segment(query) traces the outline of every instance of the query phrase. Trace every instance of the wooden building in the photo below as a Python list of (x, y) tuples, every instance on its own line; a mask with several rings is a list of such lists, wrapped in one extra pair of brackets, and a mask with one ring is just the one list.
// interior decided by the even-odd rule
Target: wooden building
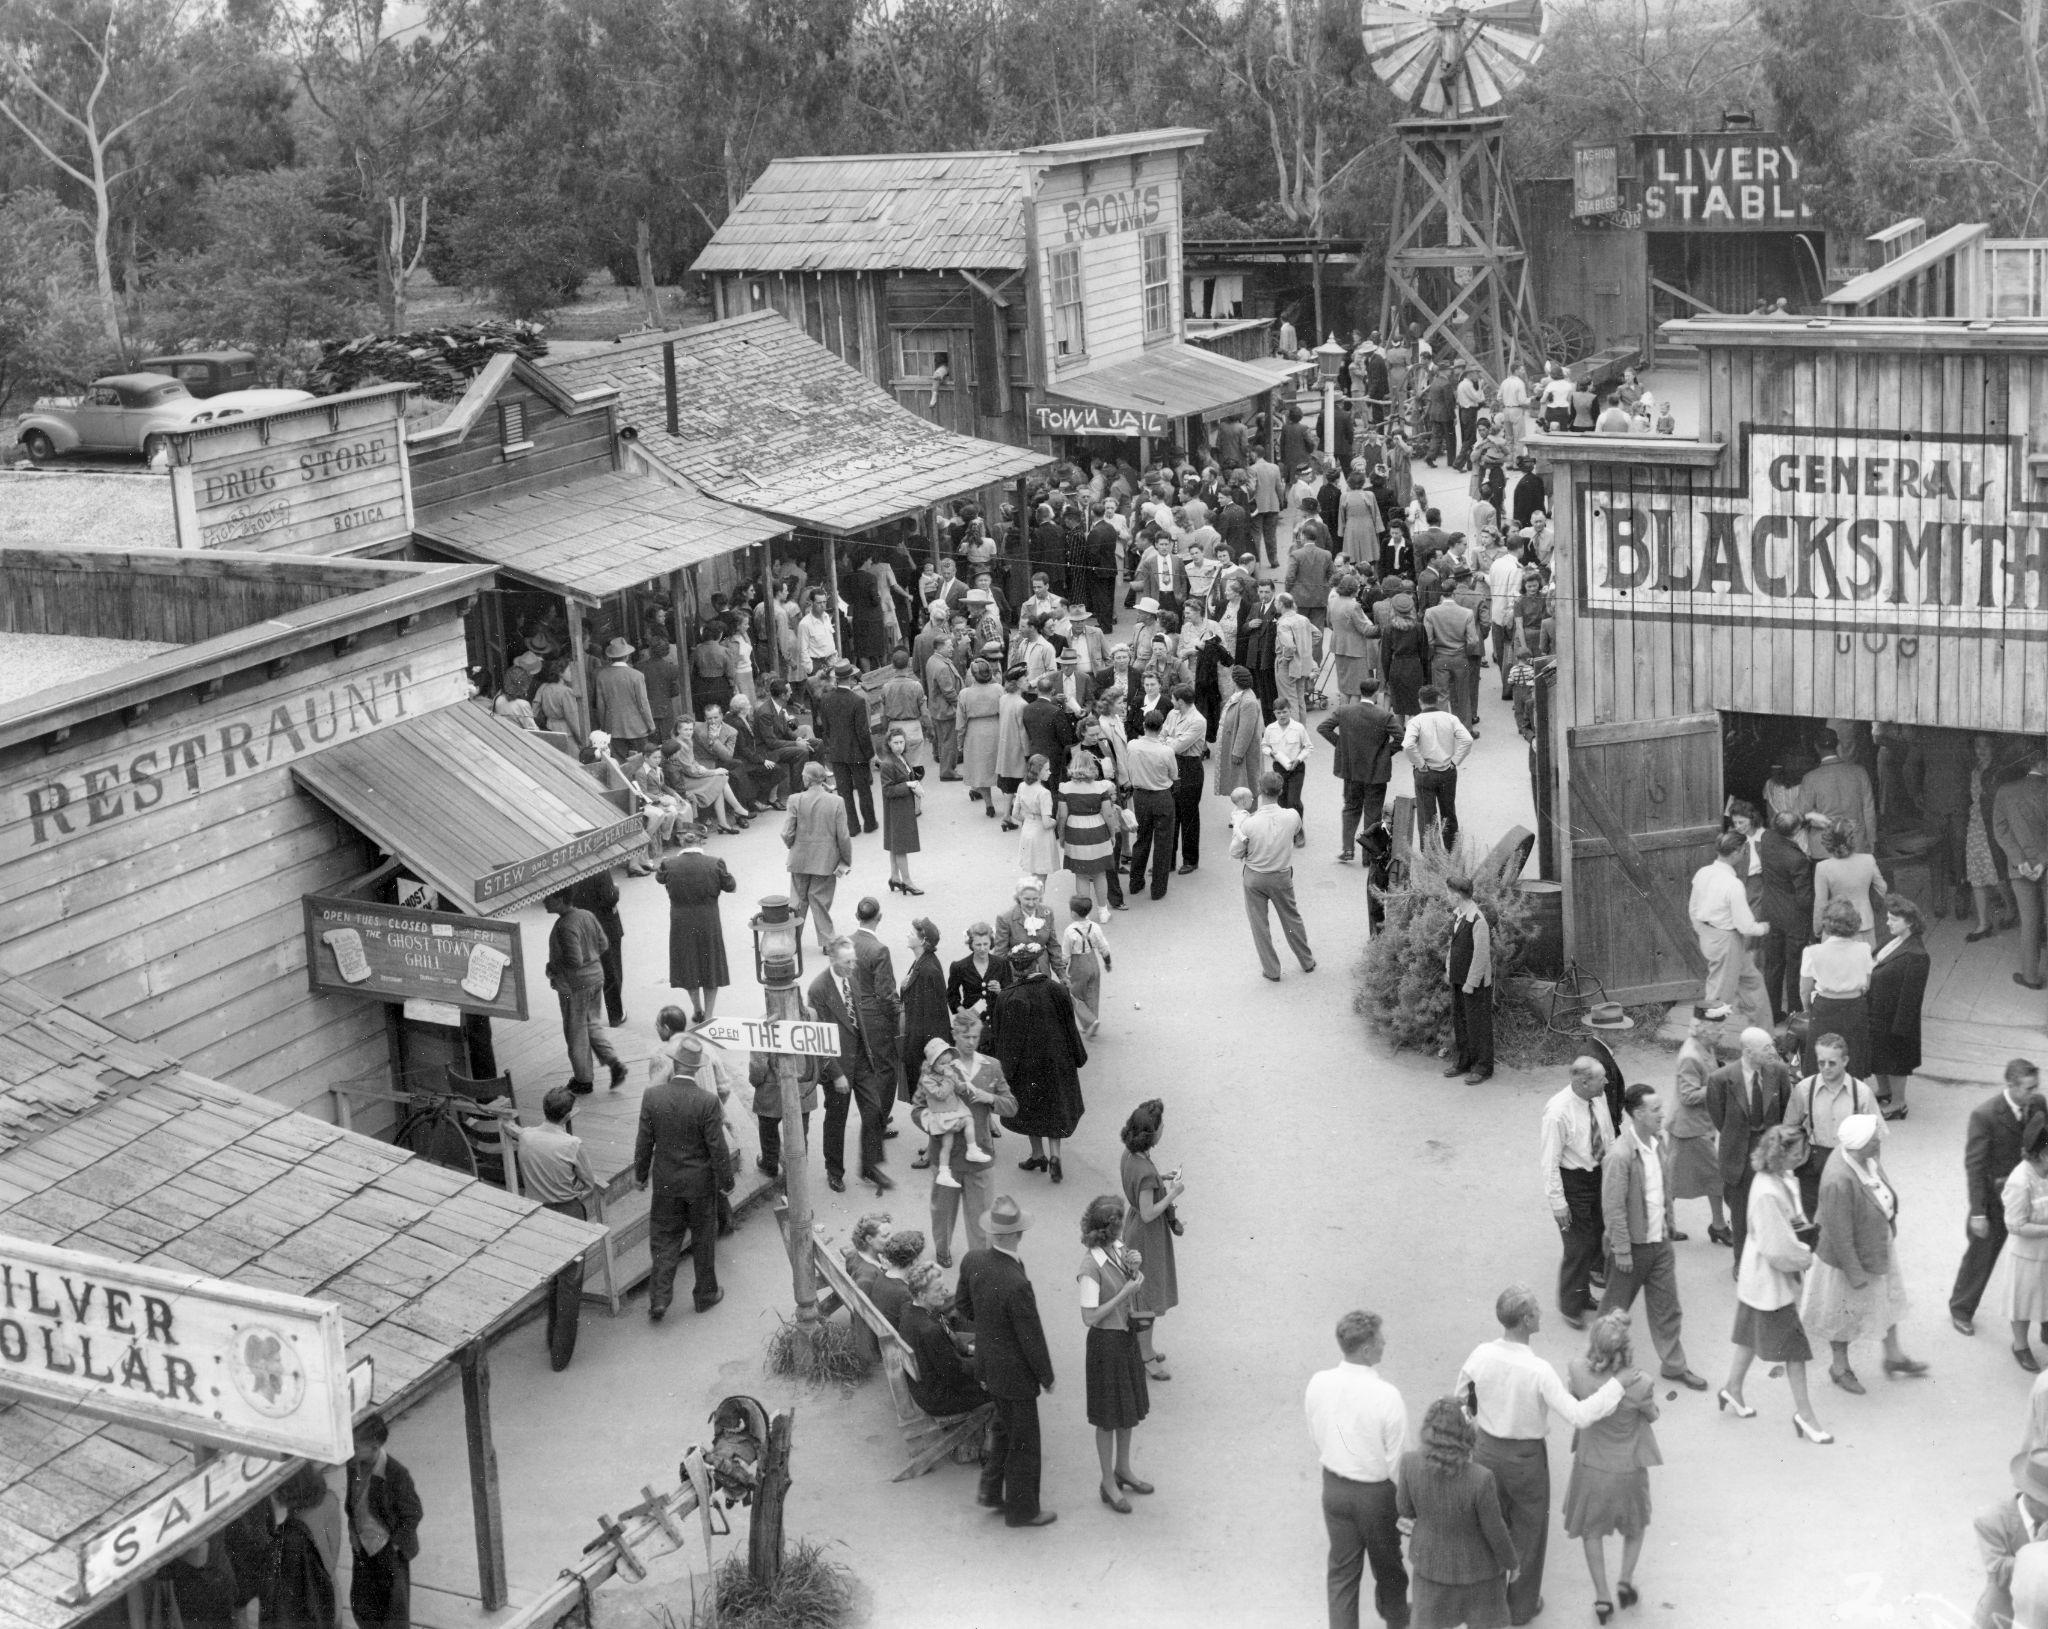
[(1299, 341), (1311, 348), (1332, 330), (1348, 345), (1352, 329), (1371, 330), (1379, 302), (1378, 287), (1366, 287), (1365, 242), (1359, 239), (1293, 237), (1289, 238), (1189, 239), (1183, 246), (1186, 309), (1190, 323), (1198, 319), (1261, 319), (1266, 323), (1267, 345), (1259, 355), (1271, 355), (1281, 320), (1293, 321)]
[[(1957, 746), (1960, 731), (2001, 735), (2018, 762), (2048, 729), (2048, 325), (1963, 318), (1947, 320), (1703, 318), (1673, 326), (1702, 356), (1699, 438), (1535, 437), (1531, 447), (1550, 464), (1557, 526), (1559, 654), (1538, 787), (1553, 873), (1565, 886), (1565, 953), (1619, 1000), (1671, 999), (1697, 990), (1702, 965), (1685, 913), (1689, 876), (1712, 856), (1726, 793), (1757, 799), (1770, 763), (1786, 761), (1826, 724), (1867, 750), (1868, 726), (1885, 726), (1902, 752)], [(2003, 974), (2004, 951), (1937, 924), (1928, 1008), (1985, 1025), (2040, 1024), (2041, 1015)], [(1876, 851), (1889, 879), (1933, 906), (1928, 878), (1881, 811)]]
[(1202, 417), (1253, 402), (1293, 377), (1292, 365), (1239, 360), (1187, 344), (1181, 235), (1184, 155), (1206, 138), (1200, 129), (1160, 129), (1003, 152), (787, 159), (772, 163), (726, 219), (692, 269), (707, 276), (721, 318), (775, 308), (917, 414), (960, 433), (1048, 448), (1081, 439), (1199, 439)]

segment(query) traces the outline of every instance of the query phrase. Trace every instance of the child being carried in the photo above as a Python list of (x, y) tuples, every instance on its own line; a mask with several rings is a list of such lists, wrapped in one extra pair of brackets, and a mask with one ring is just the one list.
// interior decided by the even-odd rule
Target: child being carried
[(973, 1165), (990, 1163), (993, 1156), (975, 1141), (972, 1110), (964, 1094), (969, 1083), (956, 1050), (942, 1038), (935, 1037), (927, 1042), (921, 1081), (926, 1098), (922, 1120), (929, 1137), (929, 1155), (937, 1185), (957, 1188), (961, 1185), (949, 1168), (950, 1142), (955, 1136), (962, 1137), (964, 1158)]

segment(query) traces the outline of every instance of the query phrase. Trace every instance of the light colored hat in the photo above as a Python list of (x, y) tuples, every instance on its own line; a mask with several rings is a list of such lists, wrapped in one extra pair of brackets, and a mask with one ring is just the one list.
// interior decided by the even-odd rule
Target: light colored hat
[(1882, 1126), (1879, 1116), (1871, 1114), (1857, 1114), (1845, 1118), (1839, 1123), (1837, 1133), (1839, 1146), (1851, 1152), (1860, 1152), (1876, 1139)]
[(953, 1050), (951, 1043), (942, 1037), (934, 1036), (927, 1041), (923, 1054), (926, 1062), (931, 1063)]
[(1039, 877), (1031, 874), (1025, 874), (1019, 878), (1014, 892), (1021, 892), (1027, 888), (1036, 889), (1042, 891), (1043, 885)]
[(2010, 1467), (2015, 1490), (2048, 1505), (2048, 1446), (2021, 1453), (2012, 1459)]
[(588, 744), (593, 748), (601, 752), (609, 747), (611, 740), (610, 734), (602, 730), (593, 730), (588, 737)]
[(1159, 602), (1151, 596), (1145, 596), (1138, 599), (1133, 609), (1141, 615), (1157, 616), (1161, 610)]
[(980, 1216), (980, 1223), (984, 1232), (1006, 1234), (1020, 1233), (1032, 1226), (1032, 1218), (1011, 1196), (1005, 1195), (996, 1198), (991, 1207)]
[(611, 640), (606, 647), (605, 656), (607, 660), (618, 660), (631, 656), (634, 648), (630, 641), (621, 636)]
[(1635, 1026), (1634, 1021), (1619, 1003), (1608, 1002), (1594, 1004), (1583, 1016), (1582, 1022), (1588, 1027), (1603, 1030), (1632, 1030)]

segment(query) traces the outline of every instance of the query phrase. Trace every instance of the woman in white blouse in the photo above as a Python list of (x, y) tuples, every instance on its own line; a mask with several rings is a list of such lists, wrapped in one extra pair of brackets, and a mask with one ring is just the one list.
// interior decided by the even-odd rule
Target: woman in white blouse
[(1819, 1426), (1807, 1387), (1806, 1365), (1813, 1355), (1797, 1310), (1803, 1276), (1813, 1263), (1813, 1252), (1800, 1234), (1808, 1228), (1793, 1172), (1808, 1153), (1804, 1134), (1798, 1127), (1774, 1126), (1766, 1129), (1751, 1159), (1756, 1174), (1750, 1186), (1745, 1240), (1737, 1277), (1737, 1311), (1731, 1340), (1733, 1351), (1729, 1376), (1719, 1395), (1719, 1407), (1747, 1420), (1757, 1411), (1745, 1401), (1744, 1381), (1755, 1358), (1783, 1366), (1795, 1405), (1794, 1428), (1806, 1440), (1823, 1445), (1834, 1439)]
[(1816, 1040), (1824, 1034), (1840, 1034), (1849, 1048), (1848, 1067), (1850, 1074), (1860, 1079), (1868, 1075), (1868, 992), (1875, 963), (1871, 947), (1859, 930), (1855, 911), (1848, 901), (1835, 899), (1815, 923), (1824, 937), (1801, 952), (1800, 995), (1809, 1020), (1802, 1053), (1804, 1073), (1813, 1074), (1817, 1067), (1814, 1051)]

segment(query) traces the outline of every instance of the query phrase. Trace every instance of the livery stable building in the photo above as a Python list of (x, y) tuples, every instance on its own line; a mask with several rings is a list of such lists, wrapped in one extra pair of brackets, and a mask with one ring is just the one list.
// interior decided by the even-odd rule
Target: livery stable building
[(1989, 320), (1697, 318), (1668, 331), (1701, 354), (1701, 429), (1697, 439), (1535, 436), (1531, 448), (1548, 464), (1558, 526), (1558, 654), (1535, 765), (1543, 874), (1561, 885), (1566, 966), (1622, 1002), (1695, 997), (1705, 968), (1685, 912), (1690, 876), (1713, 856), (1729, 795), (1763, 807), (1774, 767), (1794, 781), (1826, 727), (1869, 769), (1879, 804), (1874, 854), (1889, 885), (1916, 899), (1928, 916), (1927, 1071), (1993, 1079), (2007, 1056), (2039, 1048), (2048, 1032), (2048, 998), (2014, 983), (2014, 935), (1967, 942), (1968, 919), (1935, 920), (1947, 905), (1912, 789), (1935, 784), (1967, 797), (1973, 735), (1993, 736), (2000, 778), (2039, 762), (2048, 725), (2048, 324)]

